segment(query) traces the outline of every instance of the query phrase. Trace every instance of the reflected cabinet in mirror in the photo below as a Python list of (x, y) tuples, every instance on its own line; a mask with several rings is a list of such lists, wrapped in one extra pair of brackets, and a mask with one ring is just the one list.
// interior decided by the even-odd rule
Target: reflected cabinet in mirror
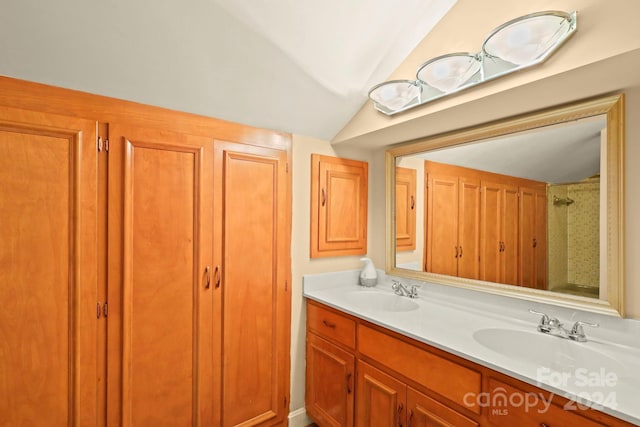
[(610, 314), (623, 315), (623, 201), (624, 95), (615, 95), (571, 104), (395, 146), (386, 152), (387, 195), (387, 271), (396, 275)]

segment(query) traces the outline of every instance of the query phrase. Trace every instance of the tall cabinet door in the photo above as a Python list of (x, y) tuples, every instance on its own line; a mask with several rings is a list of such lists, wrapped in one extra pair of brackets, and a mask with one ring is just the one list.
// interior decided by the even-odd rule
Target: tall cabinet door
[(458, 249), (457, 253), (458, 261), (458, 276), (466, 278), (475, 279), (479, 279), (479, 271), (480, 239), (479, 235), (480, 227), (480, 184), (479, 180), (460, 177), (459, 185), (458, 240)]
[(458, 214), (459, 197), (458, 190), (459, 185), (457, 176), (441, 176), (429, 173), (427, 177), (427, 190), (428, 194), (427, 209), (427, 230), (426, 271), (434, 273), (458, 276), (458, 231), (459, 227)]
[(96, 355), (97, 249), (97, 169), (96, 122), (0, 107), (0, 308), (0, 426), (96, 426), (97, 377)]
[(110, 125), (109, 178), (109, 261), (110, 265), (109, 290), (108, 425), (129, 427), (158, 426), (212, 426), (212, 312), (213, 288), (211, 275), (212, 257), (212, 181), (213, 143), (212, 139), (114, 125)]
[(216, 376), (221, 372), (220, 384), (216, 383), (216, 402), (222, 402), (215, 412), (221, 415), (221, 426), (273, 424), (284, 420), (288, 411), (288, 372), (289, 340), (288, 319), (290, 308), (287, 286), (289, 264), (288, 229), (290, 211), (287, 192), (286, 151), (215, 140), (214, 215), (215, 293), (216, 320), (221, 313), (221, 322), (217, 320), (214, 335), (221, 338), (216, 341), (214, 354)]
[(486, 181), (482, 182), (481, 206), (480, 255), (480, 279), (487, 281), (500, 283), (502, 278), (501, 272), (502, 264), (502, 251), (503, 247), (502, 232), (503, 189), (501, 184)]
[(502, 190), (501, 229), (502, 242), (501, 267), (500, 282), (505, 284), (518, 285), (519, 263), (518, 246), (519, 222), (519, 190), (517, 186), (505, 185)]

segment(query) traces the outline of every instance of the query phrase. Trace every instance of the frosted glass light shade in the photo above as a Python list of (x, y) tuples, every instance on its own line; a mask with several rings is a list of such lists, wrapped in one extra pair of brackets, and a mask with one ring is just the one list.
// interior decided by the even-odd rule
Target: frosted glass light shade
[(479, 71), (481, 67), (481, 63), (476, 55), (468, 53), (452, 53), (432, 59), (420, 66), (417, 72), (417, 78), (422, 82), (443, 92), (450, 92), (460, 87), (465, 83)]
[(559, 44), (569, 33), (574, 22), (572, 16), (568, 13), (556, 11), (549, 11), (530, 14), (510, 21), (495, 29), (485, 40), (483, 44), (483, 51), (490, 56), (496, 57), (516, 65), (525, 65), (534, 63), (543, 57), (548, 52)]
[(420, 95), (421, 91), (421, 86), (414, 81), (406, 80), (396, 80), (382, 83), (375, 86), (369, 91), (369, 97), (378, 104), (392, 111), (399, 110), (407, 105)]

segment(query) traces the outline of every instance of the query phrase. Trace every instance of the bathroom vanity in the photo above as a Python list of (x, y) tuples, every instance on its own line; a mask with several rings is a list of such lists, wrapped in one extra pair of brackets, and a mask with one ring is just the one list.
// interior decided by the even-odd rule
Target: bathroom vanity
[[(640, 349), (618, 343), (608, 343), (601, 339), (605, 325), (597, 333), (586, 327), (587, 342), (582, 343), (543, 334), (535, 330), (539, 316), (528, 313), (526, 306), (545, 309), (524, 300), (505, 305), (505, 298), (480, 294), (474, 299), (460, 293), (469, 291), (422, 283), (417, 299), (395, 295), (391, 288), (392, 277), (383, 276), (375, 289), (357, 286), (357, 271), (305, 276), (304, 290), (307, 310), (306, 412), (319, 426), (505, 426), (617, 426), (640, 425), (640, 411), (636, 402), (640, 384)], [(639, 326), (632, 320), (631, 329)]]

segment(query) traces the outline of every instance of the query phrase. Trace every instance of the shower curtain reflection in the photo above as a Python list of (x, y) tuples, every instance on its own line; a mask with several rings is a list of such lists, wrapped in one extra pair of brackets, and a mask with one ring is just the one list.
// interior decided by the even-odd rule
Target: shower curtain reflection
[(597, 176), (577, 183), (550, 185), (548, 189), (548, 220), (549, 246), (549, 258), (554, 260), (549, 266), (549, 290), (594, 298), (599, 298), (600, 273), (599, 268), (600, 262), (600, 233), (599, 229), (600, 217), (600, 180)]

